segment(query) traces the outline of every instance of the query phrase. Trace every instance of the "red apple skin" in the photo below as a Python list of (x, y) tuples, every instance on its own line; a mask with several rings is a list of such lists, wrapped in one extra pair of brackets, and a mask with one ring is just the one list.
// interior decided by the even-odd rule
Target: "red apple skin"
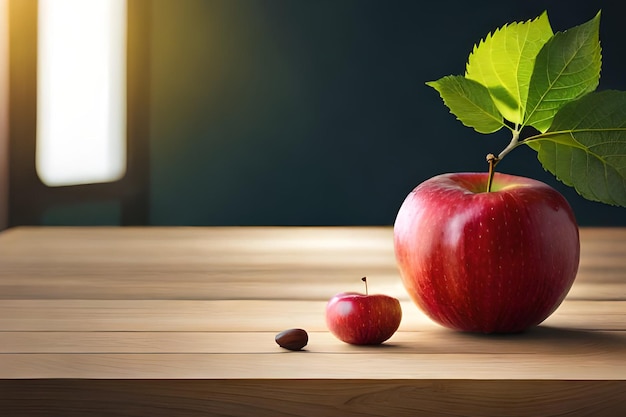
[(350, 344), (361, 345), (373, 345), (380, 344), (389, 339), (398, 330), (402, 316), (402, 310), (398, 299), (382, 294), (376, 294), (368, 295), (349, 292), (338, 294), (331, 298), (326, 306), (326, 319), (327, 325), (332, 334), (342, 341)]
[(404, 200), (394, 224), (394, 240), (395, 254), (404, 285), (414, 302), (434, 321), (444, 326), (461, 331), (489, 333), (514, 333), (523, 331), (542, 322), (558, 308), (572, 286), (578, 270), (580, 250), (579, 231), (572, 209), (562, 195), (551, 187), (534, 179), (495, 173), (491, 192), (485, 193), (488, 173), (450, 173), (434, 177), (417, 186)]

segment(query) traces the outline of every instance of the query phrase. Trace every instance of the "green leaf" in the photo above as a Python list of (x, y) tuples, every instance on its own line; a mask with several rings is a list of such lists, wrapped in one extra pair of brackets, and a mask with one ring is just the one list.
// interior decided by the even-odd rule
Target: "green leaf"
[(469, 57), (465, 76), (480, 83), (488, 88), (497, 107), (504, 118), (516, 124), (522, 123), (526, 106), (529, 85), (534, 65), (535, 58), (545, 43), (554, 35), (546, 12), (533, 20), (525, 22), (515, 22), (502, 27), (490, 34), (475, 47)]
[(504, 126), (503, 119), (492, 99), (487, 88), (475, 81), (466, 78), (462, 76), (450, 75), (435, 81), (425, 83), (438, 91), (445, 104), (456, 117), (466, 126), (474, 128), (478, 133), (492, 133), (498, 130)]
[(626, 207), (626, 92), (609, 90), (602, 92), (590, 93), (577, 100), (564, 105), (557, 113), (549, 130), (545, 133), (523, 141), (538, 152), (538, 158), (544, 167), (567, 185), (572, 186), (586, 199)]
[(600, 12), (592, 20), (568, 30), (554, 35), (542, 48), (535, 59), (534, 68), (531, 78), (526, 107), (526, 118), (523, 124), (532, 126), (541, 132), (545, 132), (549, 128), (554, 116), (561, 107), (568, 102), (595, 90), (599, 81), (601, 62), (601, 49), (599, 39), (599, 32)]

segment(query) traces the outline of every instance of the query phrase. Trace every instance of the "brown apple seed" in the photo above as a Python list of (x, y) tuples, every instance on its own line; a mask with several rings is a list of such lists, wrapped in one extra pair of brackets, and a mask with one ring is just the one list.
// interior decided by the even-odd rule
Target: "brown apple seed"
[(295, 328), (286, 330), (285, 330), (277, 334), (275, 338), (276, 343), (283, 348), (296, 351), (301, 349), (307, 345), (308, 341), (308, 335), (306, 331), (302, 329)]

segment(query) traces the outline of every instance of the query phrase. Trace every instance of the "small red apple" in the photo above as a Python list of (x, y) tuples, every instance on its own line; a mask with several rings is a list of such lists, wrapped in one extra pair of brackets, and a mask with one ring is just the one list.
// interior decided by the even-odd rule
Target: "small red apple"
[(350, 292), (337, 294), (328, 301), (326, 308), (326, 321), (329, 329), (337, 338), (346, 343), (360, 345), (371, 345), (380, 344), (389, 339), (397, 330), (401, 322), (402, 312), (399, 300), (393, 297), (381, 294), (368, 295), (366, 277), (362, 278), (366, 286), (366, 294)]
[(497, 173), (493, 178), (491, 191), (487, 192), (488, 173), (453, 173), (436, 176), (420, 184), (407, 196), (398, 213), (394, 225), (394, 243), (396, 257), (404, 285), (412, 299), (428, 316), (441, 325), (459, 330), (488, 333), (498, 332), (505, 333), (520, 332), (543, 321), (559, 307), (574, 281), (579, 263), (579, 231), (572, 209), (561, 194), (548, 185), (533, 179)]

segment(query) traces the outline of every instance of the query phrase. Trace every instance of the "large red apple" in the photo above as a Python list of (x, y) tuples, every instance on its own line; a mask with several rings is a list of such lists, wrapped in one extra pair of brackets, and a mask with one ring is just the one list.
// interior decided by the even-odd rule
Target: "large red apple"
[(400, 324), (402, 316), (401, 306), (398, 299), (384, 294), (368, 294), (366, 289), (366, 294), (351, 292), (340, 293), (330, 299), (326, 307), (326, 322), (331, 333), (341, 340), (349, 344), (366, 345), (380, 344), (389, 339), (396, 331)]
[(519, 332), (539, 324), (558, 308), (574, 281), (578, 269), (580, 248), (578, 227), (571, 208), (563, 196), (553, 188), (537, 180), (498, 173), (494, 175), (491, 192), (486, 192), (488, 173), (453, 173), (436, 176), (420, 184), (407, 196), (398, 213), (394, 226), (394, 243), (396, 257), (404, 285), (414, 302), (435, 322), (457, 330), (488, 333), (506, 333)]

